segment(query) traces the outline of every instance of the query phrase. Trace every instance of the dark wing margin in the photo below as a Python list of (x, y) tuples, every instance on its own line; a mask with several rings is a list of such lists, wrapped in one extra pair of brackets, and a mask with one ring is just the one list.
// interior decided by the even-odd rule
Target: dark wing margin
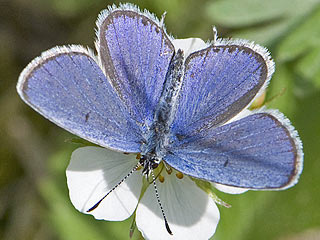
[(80, 46), (64, 46), (60, 47), (56, 47), (45, 52), (41, 56), (36, 58), (24, 69), (19, 78), (17, 86), (17, 91), (22, 99), (35, 110), (45, 117), (59, 126), (72, 133), (93, 143), (119, 151), (132, 152), (138, 152), (142, 141), (140, 129), (130, 117), (129, 113), (102, 71), (93, 55), (86, 49)]
[(246, 188), (256, 190), (268, 190), (286, 189), (296, 184), (303, 168), (303, 157), (302, 144), (297, 133), (293, 128), (289, 121), (282, 114), (277, 111), (269, 111), (265, 112), (259, 112), (222, 126), (202, 132), (181, 141), (177, 141), (169, 148), (169, 154), (165, 157), (165, 161), (171, 166), (181, 172), (194, 177), (217, 183), (235, 187)]
[(174, 47), (171, 42), (162, 25), (154, 16), (146, 12), (142, 13), (131, 5), (122, 5), (118, 8), (114, 7), (100, 13), (97, 23), (98, 28), (96, 45), (101, 64), (105, 73), (109, 78), (112, 84), (120, 97), (127, 107), (131, 115), (138, 123), (150, 125), (153, 120), (155, 110), (161, 95), (166, 74), (171, 60), (174, 54)]
[(185, 72), (182, 86), (178, 100), (176, 116), (173, 126), (173, 130), (176, 134), (183, 135), (192, 135), (194, 131), (204, 130), (216, 126), (222, 125), (248, 106), (260, 93), (267, 85), (274, 70), (274, 64), (267, 50), (257, 45), (243, 41), (230, 41), (221, 42), (219, 45), (212, 45), (205, 49), (193, 53), (186, 59), (185, 66)]

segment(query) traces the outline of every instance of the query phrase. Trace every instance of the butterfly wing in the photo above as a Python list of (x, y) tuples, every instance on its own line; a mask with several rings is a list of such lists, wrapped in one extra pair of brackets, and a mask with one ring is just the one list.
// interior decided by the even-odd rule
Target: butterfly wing
[(168, 153), (165, 160), (169, 165), (184, 173), (194, 177), (226, 185), (254, 189), (280, 189), (292, 186), (296, 181), (302, 169), (302, 148), (301, 143), (289, 122), (281, 114), (272, 112), (264, 112), (253, 114), (236, 121), (229, 121), (247, 107), (267, 84), (274, 70), (274, 65), (266, 49), (243, 41), (228, 41), (220, 40), (215, 44), (192, 54), (185, 61), (185, 71), (172, 130), (174, 136), (173, 143), (168, 148)]
[(102, 12), (99, 17), (97, 24), (98, 28), (97, 36), (98, 40), (96, 44), (99, 56), (101, 60), (104, 71), (109, 78), (112, 84), (127, 107), (132, 117), (140, 124), (150, 126), (153, 120), (155, 109), (159, 101), (169, 64), (174, 54), (174, 47), (171, 42), (160, 23), (155, 17), (147, 13), (141, 13), (131, 5), (122, 5), (121, 8), (110, 9)]
[(92, 55), (84, 48), (77, 46), (69, 47), (57, 47), (44, 53), (29, 64), (20, 75), (17, 87), (18, 92), (22, 99), (33, 108), (45, 117), (59, 126), (87, 140), (102, 146), (118, 150), (129, 152), (138, 152), (141, 144), (141, 132), (137, 125), (131, 118), (129, 113)]
[(226, 185), (251, 189), (280, 189), (287, 188), (295, 184), (302, 170), (302, 161), (303, 156), (301, 143), (296, 132), (285, 117), (278, 112), (273, 111), (271, 112), (262, 112), (253, 114), (241, 119), (219, 127), (199, 132), (191, 137), (179, 141), (178, 138), (170, 148), (165, 160), (168, 164), (181, 172), (194, 177)]
[(274, 70), (274, 65), (269, 56), (266, 50), (261, 47), (244, 42), (237, 45), (231, 41), (229, 42), (221, 42), (194, 53), (188, 56), (185, 63), (185, 72), (180, 93), (178, 100), (176, 115), (173, 125), (173, 132), (180, 135), (192, 135), (193, 132), (223, 124), (233, 117), (246, 107), (251, 102), (261, 89), (266, 86)]

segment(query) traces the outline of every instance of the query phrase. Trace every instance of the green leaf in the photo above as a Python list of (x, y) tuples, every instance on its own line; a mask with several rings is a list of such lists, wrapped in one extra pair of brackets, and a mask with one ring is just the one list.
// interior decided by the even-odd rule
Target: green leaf
[[(222, 1), (216, 1), (209, 4), (208, 11), (212, 20), (224, 26), (233, 27), (241, 27), (263, 22), (271, 20), (275, 18), (280, 18), (286, 11), (287, 4), (288, 0), (283, 1), (271, 0), (267, 1), (253, 0), (244, 0), (240, 1), (236, 0), (226, 0)], [(276, 8), (273, 6), (277, 5)]]
[(66, 1), (62, 0), (51, 0), (50, 3), (51, 4), (54, 11), (56, 11), (56, 14), (67, 17), (73, 16), (77, 14), (80, 14), (91, 8), (92, 8), (100, 2), (102, 2), (102, 0), (89, 1), (87, 0), (70, 0)]
[[(272, 192), (261, 192), (251, 191), (238, 195), (233, 195), (221, 193), (217, 194), (224, 199), (232, 205), (232, 208), (220, 208), (220, 221), (216, 233), (212, 239), (235, 239), (239, 240), (243, 239), (248, 239), (244, 236), (254, 228), (257, 227), (255, 223), (255, 217), (258, 212), (262, 212), (265, 208), (264, 207), (268, 202), (272, 201), (272, 199), (276, 193)], [(250, 235), (252, 238), (249, 239), (261, 239), (262, 238), (255, 238)]]
[(296, 70), (298, 74), (304, 78), (312, 83), (314, 87), (319, 88), (320, 88), (320, 46), (317, 48), (315, 48), (305, 56), (297, 63)]
[(284, 39), (279, 45), (277, 50), (278, 50), (277, 58), (281, 61), (288, 61), (294, 59), (300, 55), (307, 54), (312, 51), (315, 47), (318, 48), (320, 47), (320, 29), (319, 25), (320, 21), (320, 7), (317, 7), (311, 15), (304, 19), (304, 22), (295, 28), (291, 33), (292, 34), (287, 35)]
[(250, 39), (250, 40), (262, 45), (270, 45), (274, 43), (277, 39), (280, 36), (287, 30), (288, 26), (288, 21), (279, 21), (277, 22), (272, 23), (274, 24), (269, 24), (261, 26), (258, 26), (250, 28), (246, 28), (232, 33), (232, 37), (244, 39)]
[(294, 75), (288, 65), (283, 64), (281, 65), (279, 64), (274, 74), (267, 92), (267, 98), (265, 103), (268, 108), (273, 108), (278, 109), (286, 115), (292, 116), (295, 110), (295, 106), (294, 83)]
[(256, 0), (244, 0), (240, 1), (236, 0), (221, 0), (208, 3), (207, 13), (208, 17), (213, 20), (213, 24), (235, 29), (231, 34), (232, 37), (245, 38), (255, 41), (260, 44), (266, 45), (270, 45), (275, 43), (304, 19), (319, 4), (319, 0), (309, 0), (305, 1), (295, 0), (285, 0), (281, 1), (275, 0), (266, 1)]
[(298, 0), (270, 0), (266, 1), (258, 0), (222, 0), (209, 3), (207, 11), (209, 17), (214, 21), (224, 26), (236, 28), (246, 26), (253, 25), (277, 19), (282, 20), (291, 18), (299, 15), (303, 15), (315, 6), (319, 1), (317, 0), (308, 0), (304, 1)]

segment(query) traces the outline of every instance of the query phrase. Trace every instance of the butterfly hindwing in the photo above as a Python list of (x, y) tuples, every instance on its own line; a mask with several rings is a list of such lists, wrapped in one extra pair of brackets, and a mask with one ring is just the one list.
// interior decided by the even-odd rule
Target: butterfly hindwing
[(250, 115), (241, 119), (219, 127), (199, 132), (192, 136), (179, 141), (178, 138), (174, 143), (165, 159), (168, 164), (185, 174), (198, 178), (222, 184), (232, 186), (253, 189), (278, 189), (290, 187), (297, 182), (297, 179), (302, 169), (302, 150), (301, 143), (292, 127), (287, 119), (277, 112), (262, 112)]

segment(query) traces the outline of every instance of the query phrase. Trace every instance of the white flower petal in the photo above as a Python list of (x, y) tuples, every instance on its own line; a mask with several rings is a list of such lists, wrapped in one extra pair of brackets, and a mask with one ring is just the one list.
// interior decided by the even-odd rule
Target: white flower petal
[[(70, 162), (66, 172), (70, 198), (75, 208), (84, 213), (93, 206), (110, 190), (122, 179), (123, 179), (138, 162), (133, 154), (127, 155), (102, 148), (90, 146), (76, 149), (72, 154)], [(93, 215), (96, 219), (101, 219), (115, 221), (120, 221), (129, 217), (134, 211), (137, 205), (141, 190), (142, 184), (141, 174), (135, 171), (129, 178), (114, 190), (111, 194), (106, 197), (96, 209), (89, 213)]]
[(184, 55), (186, 59), (191, 53), (207, 47), (208, 46), (202, 39), (198, 38), (189, 38), (185, 39), (175, 39), (173, 40), (173, 44), (176, 50), (180, 49), (184, 51)]
[(160, 183), (158, 180), (156, 181), (162, 205), (173, 235), (170, 235), (165, 228), (165, 223), (160, 210), (156, 197), (154, 189), (152, 185), (147, 189), (141, 201), (138, 206), (136, 214), (136, 223), (138, 228), (146, 239), (209, 239), (214, 233), (220, 217), (218, 208), (212, 199), (203, 191), (195, 185), (195, 183), (186, 176), (181, 179), (176, 178), (174, 174), (169, 175), (171, 176), (166, 175), (164, 183)]
[(230, 123), (241, 119), (254, 113), (251, 112), (253, 111), (251, 111), (246, 108), (242, 110), (236, 115), (224, 124), (224, 125)]
[(220, 184), (214, 183), (212, 183), (215, 188), (222, 192), (230, 194), (240, 194), (245, 192), (249, 190), (250, 189), (242, 188), (234, 187)]

